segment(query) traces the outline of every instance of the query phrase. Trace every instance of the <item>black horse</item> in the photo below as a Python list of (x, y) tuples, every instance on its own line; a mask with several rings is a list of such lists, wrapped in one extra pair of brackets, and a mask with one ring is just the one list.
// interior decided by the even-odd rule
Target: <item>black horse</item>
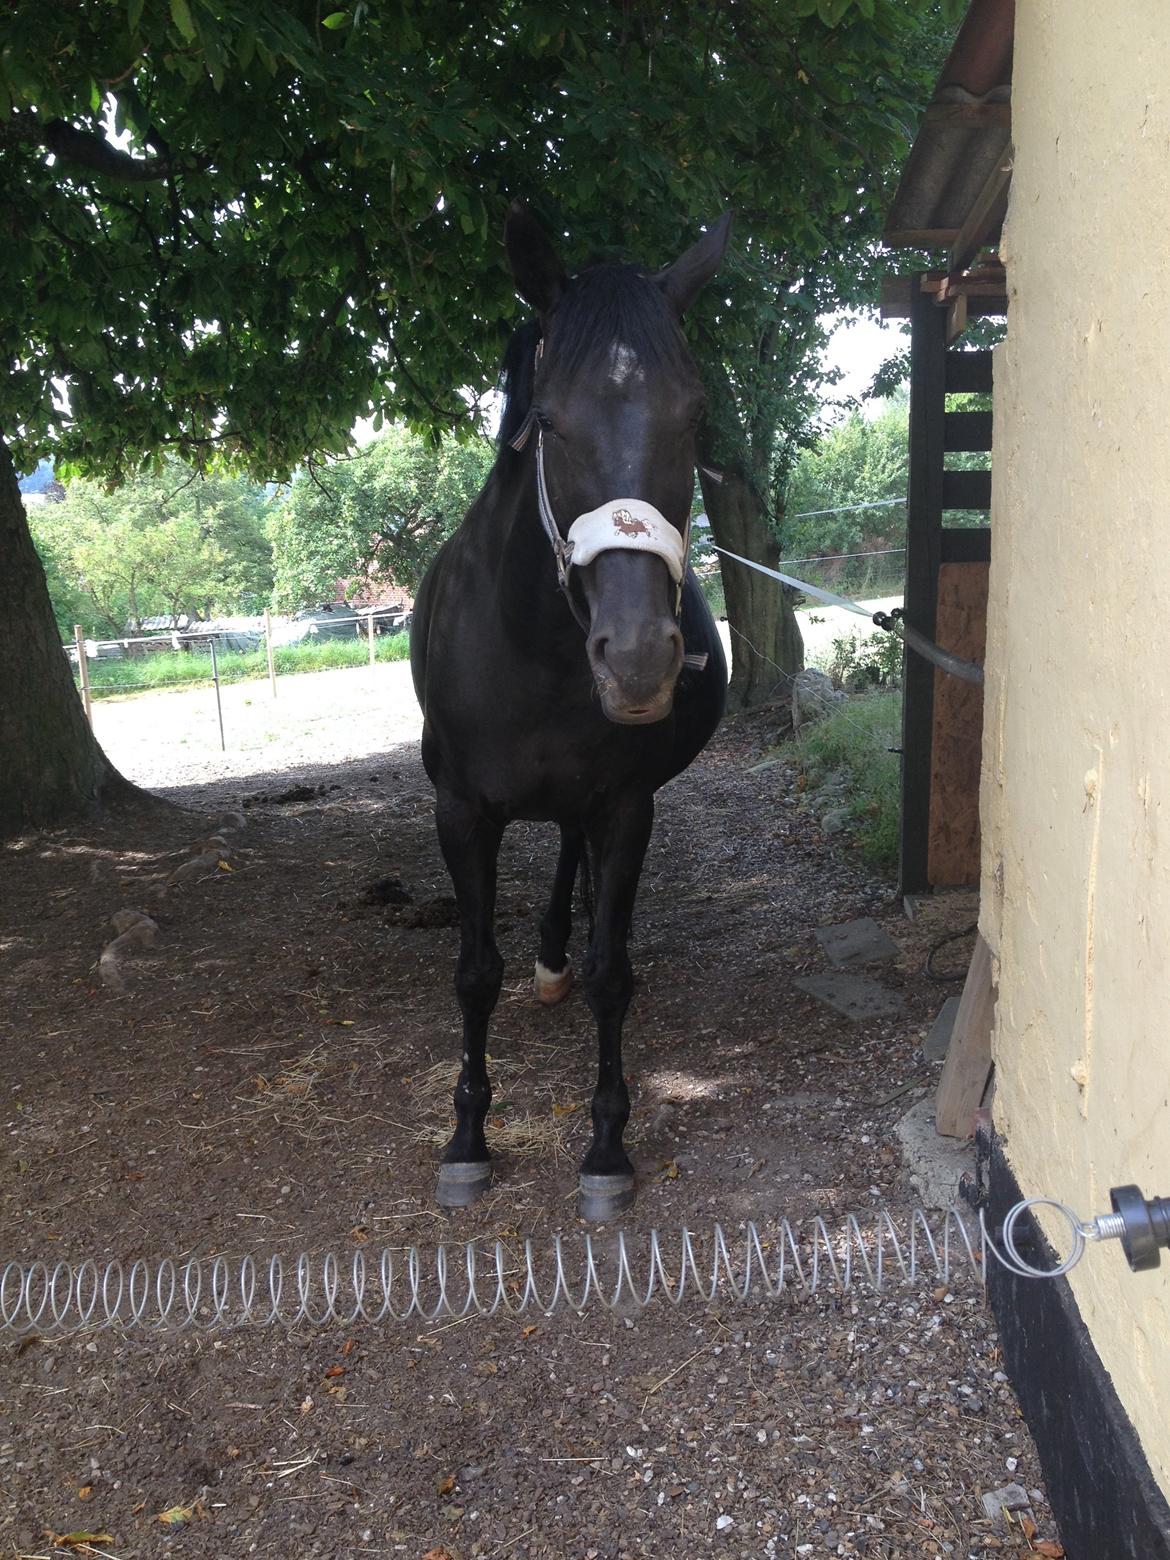
[(504, 362), (505, 408), (494, 470), (457, 533), (445, 544), (422, 582), (411, 627), (412, 672), (424, 719), (421, 755), (436, 790), (438, 838), (454, 884), (462, 930), (455, 985), (463, 1020), (462, 1066), (454, 1097), (457, 1125), (439, 1174), (437, 1200), (448, 1208), (470, 1204), (489, 1184), (492, 1167), (483, 1129), (492, 1094), (484, 1060), (488, 1025), (502, 984), (503, 964), (493, 934), (497, 858), (503, 830), (511, 819), (554, 820), (561, 828), (561, 846), (549, 908), (541, 924), (535, 995), (547, 1005), (562, 1000), (572, 983), (567, 951), (574, 884), (584, 851), (593, 886), (593, 934), (583, 967), (584, 992), (598, 1026), (599, 1069), (592, 1105), (593, 1141), (583, 1161), (578, 1207), (585, 1218), (605, 1219), (634, 1201), (633, 1169), (622, 1142), (630, 1107), (621, 1058), (621, 1033), (634, 982), (626, 945), (637, 887), (652, 828), (655, 791), (687, 766), (711, 738), (723, 711), (727, 671), (715, 625), (686, 561), (696, 443), (705, 398), (678, 321), (723, 258), (730, 218), (725, 217), (668, 269), (655, 275), (629, 265), (597, 265), (570, 279), (538, 224), (518, 205), (509, 212), (505, 243), (518, 291), (540, 317), (516, 331)]

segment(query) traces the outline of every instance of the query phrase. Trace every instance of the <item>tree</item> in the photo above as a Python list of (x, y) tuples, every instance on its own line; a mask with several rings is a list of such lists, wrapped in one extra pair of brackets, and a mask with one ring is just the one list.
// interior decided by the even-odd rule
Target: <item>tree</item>
[(272, 554), (265, 527), (269, 502), (263, 486), (220, 474), (205, 477), (171, 459), (158, 471), (143, 473), (113, 491), (96, 481), (71, 481), (61, 503), (39, 506), (29, 521), (40, 553), (53, 559), (55, 578), (49, 592), (65, 590), (73, 604), (74, 619), (99, 637), (141, 632), (141, 621), (150, 615), (186, 615), (192, 619), (261, 609), (269, 597), (273, 581)]
[[(886, 403), (877, 415), (867, 420), (857, 409), (824, 433), (812, 447), (801, 451), (793, 466), (786, 494), (781, 544), (784, 557), (816, 558), (857, 553), (871, 549), (904, 547), (908, 474), (908, 402), (904, 392)], [(859, 559), (861, 567), (834, 574), (840, 584), (866, 577), (865, 559)]]
[(272, 517), (271, 529), (276, 575), (273, 602), (279, 610), (292, 610), (313, 602), (332, 600), (338, 588), (376, 594), (396, 585), (412, 593), (439, 545), (458, 525), (486, 479), (495, 453), (487, 439), (446, 440), (439, 447), (401, 426), (390, 429), (349, 462), (332, 466), (327, 473), (300, 475)]
[[(752, 0), (708, 8), (631, 0), (619, 7), (444, 0), (328, 10), (306, 0), (178, 0), (62, 7), (16, 0), (0, 60), (0, 163), (8, 242), (0, 247), (0, 339), (6, 371), (0, 389), (0, 643), (6, 678), (0, 705), (0, 831), (52, 821), (96, 801), (118, 782), (82, 720), (14, 479), (46, 455), (116, 481), (169, 452), (198, 463), (239, 463), (259, 477), (282, 478), (311, 453), (344, 451), (354, 420), (380, 407), (434, 434), (476, 415), (460, 390), (487, 386), (517, 305), (497, 238), (507, 200), (527, 195), (580, 258), (618, 248), (650, 264), (673, 259), (702, 215), (732, 205), (740, 214), (737, 258), (692, 321), (719, 414), (712, 449), (728, 480), (705, 495), (717, 534), (765, 558), (785, 439), (808, 385), (817, 310), (836, 291), (855, 297), (887, 184), (930, 76), (918, 18), (930, 0)], [(735, 696), (750, 700), (792, 652), (775, 629), (775, 593), (729, 570), (727, 592), (736, 626), (757, 651), (737, 656)]]

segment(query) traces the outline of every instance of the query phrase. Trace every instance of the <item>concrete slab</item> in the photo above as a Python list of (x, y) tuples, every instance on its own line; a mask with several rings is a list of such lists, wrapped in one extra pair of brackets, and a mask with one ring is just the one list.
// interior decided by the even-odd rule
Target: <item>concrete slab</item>
[(975, 1169), (974, 1143), (939, 1136), (935, 1127), (935, 1101), (932, 1093), (912, 1107), (897, 1124), (896, 1132), (902, 1147), (911, 1183), (922, 1206), (927, 1209), (945, 1209), (957, 1202), (959, 1179), (965, 1171)]
[(923, 1044), (923, 1054), (926, 1061), (941, 1062), (945, 1060), (960, 1002), (960, 996), (956, 994), (947, 999), (935, 1019)]
[(902, 998), (868, 977), (847, 973), (828, 972), (796, 979), (794, 985), (849, 1019), (856, 1021), (886, 1017), (900, 1013), (903, 1009)]
[(899, 954), (899, 947), (871, 917), (863, 917), (846, 923), (817, 928), (814, 933), (826, 956), (835, 967), (847, 969), (892, 959)]

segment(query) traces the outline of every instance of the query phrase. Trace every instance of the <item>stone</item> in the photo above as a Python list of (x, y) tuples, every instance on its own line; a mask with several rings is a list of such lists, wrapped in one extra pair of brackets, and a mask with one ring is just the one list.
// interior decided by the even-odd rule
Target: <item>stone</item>
[(994, 1521), (1004, 1521), (1004, 1512), (1014, 1512), (1027, 1510), (1031, 1503), (1027, 1492), (1016, 1482), (995, 1490), (984, 1493), (982, 1497), (983, 1508), (988, 1519)]
[[(816, 929), (814, 935), (829, 961), (837, 968), (846, 969), (892, 959), (899, 954), (899, 947), (871, 917), (862, 917), (848, 922)], [(821, 827), (827, 832), (828, 814)]]
[(822, 817), (820, 826), (823, 834), (829, 838), (841, 833), (847, 826), (850, 818), (849, 808), (837, 807), (826, 811)]
[(831, 972), (795, 979), (794, 985), (849, 1019), (859, 1021), (896, 1015), (903, 1011), (903, 1003), (900, 997), (870, 978), (844, 972)]
[(902, 1148), (911, 1183), (922, 1206), (929, 1209), (945, 1209), (957, 1204), (960, 1177), (966, 1172), (973, 1171), (975, 1160), (973, 1143), (939, 1135), (935, 1123), (935, 1102), (932, 1094), (916, 1103), (898, 1122), (895, 1131)]
[(923, 1055), (925, 1060), (933, 1062), (941, 1062), (945, 1060), (960, 1001), (959, 995), (953, 995), (946, 1000), (936, 1017), (923, 1044)]
[(793, 729), (798, 734), (802, 727), (824, 717), (845, 700), (846, 696), (843, 692), (834, 688), (830, 676), (815, 668), (805, 668), (793, 679), (791, 701)]

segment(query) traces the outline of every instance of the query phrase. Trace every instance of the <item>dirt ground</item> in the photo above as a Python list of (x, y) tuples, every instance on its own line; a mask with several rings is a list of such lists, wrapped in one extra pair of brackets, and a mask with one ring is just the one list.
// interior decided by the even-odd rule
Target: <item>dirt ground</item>
[[(456, 937), (401, 667), (282, 680), (277, 707), (239, 705), (233, 753), (192, 758), (176, 738), (196, 692), (98, 707), (98, 732), (128, 773), (187, 809), (166, 818), (28, 838), (5, 851), (0, 936), (5, 1158), (0, 1190), (0, 1260), (93, 1260), (365, 1250), (498, 1238), (516, 1261), (525, 1240), (577, 1242), (576, 1162), (586, 1142), (595, 1045), (581, 993), (549, 1012), (529, 997), (536, 928), (554, 863), (549, 830), (513, 828), (501, 859), (499, 933), (509, 970), (494, 1028), (496, 1183), (475, 1211), (445, 1216), (431, 1201), (438, 1148), (448, 1130), (459, 1030), (451, 983)], [(994, 1323), (975, 1283), (922, 1280), (884, 1293), (789, 1293), (778, 1300), (436, 1322), (152, 1335), (126, 1330), (0, 1341), (0, 1553), (217, 1556), (630, 1557), (865, 1555), (869, 1559), (1060, 1552), (1031, 1442), (1000, 1364)], [(948, 990), (924, 979), (923, 958), (946, 918), (908, 924), (886, 884), (814, 832), (787, 763), (761, 767), (772, 726), (762, 717), (730, 722), (692, 770), (663, 793), (631, 948), (640, 981), (626, 1031), (639, 1201), (624, 1221), (633, 1243), (648, 1230), (774, 1228), (778, 1215), (838, 1214), (911, 1201), (893, 1126), (935, 1081), (920, 1040)], [(825, 967), (813, 927), (872, 913), (903, 949), (881, 978), (904, 1004), (899, 1016), (859, 1026), (818, 1007), (792, 980)], [(98, 962), (118, 909), (149, 910), (160, 934), (103, 983)], [(988, 1520), (980, 1496), (1012, 1482), (1030, 1492), (1035, 1525)], [(238, 813), (204, 868), (161, 891), (225, 812)], [(243, 745), (245, 710), (268, 737)]]

